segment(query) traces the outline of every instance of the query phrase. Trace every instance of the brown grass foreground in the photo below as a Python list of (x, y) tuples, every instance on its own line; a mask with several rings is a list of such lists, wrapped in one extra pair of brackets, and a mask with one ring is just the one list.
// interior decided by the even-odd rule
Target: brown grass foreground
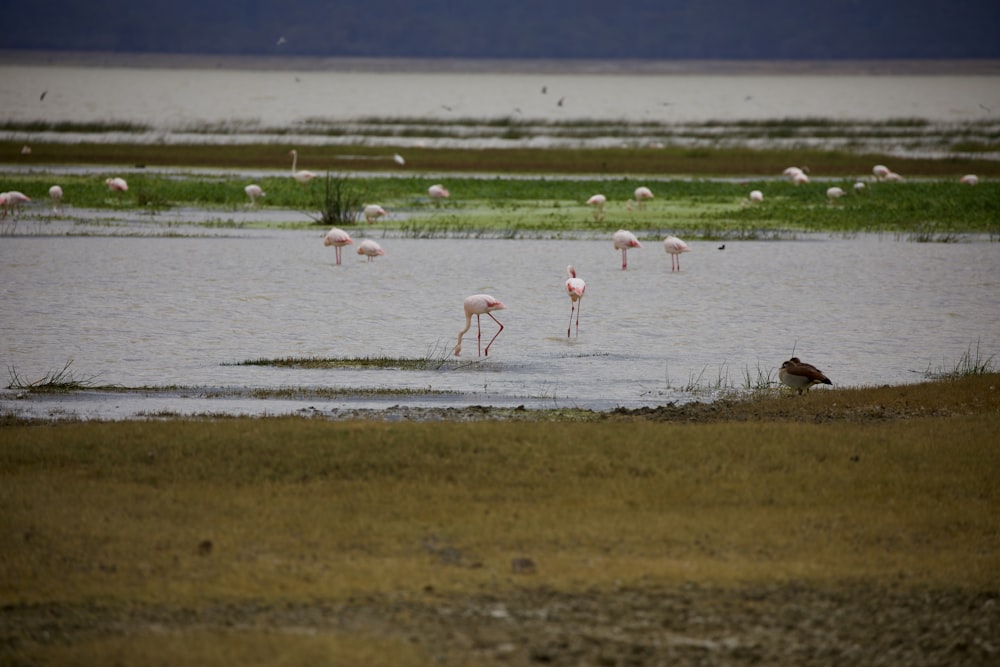
[(143, 421), (0, 427), (0, 664), (35, 664), (625, 664), (983, 664), (1000, 656), (1000, 447), (1000, 376), (992, 374), (911, 386), (817, 391), (807, 395), (597, 416), (590, 421), (342, 422), (297, 418)]

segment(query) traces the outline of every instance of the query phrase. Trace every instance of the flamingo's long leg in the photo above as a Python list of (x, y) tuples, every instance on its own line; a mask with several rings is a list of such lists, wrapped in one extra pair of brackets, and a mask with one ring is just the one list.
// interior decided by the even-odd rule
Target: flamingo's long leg
[(487, 345), (485, 349), (485, 356), (488, 356), (488, 352), (489, 348), (496, 339), (504, 329), (504, 325), (497, 320), (491, 313), (485, 313), (488, 315), (499, 325), (499, 329)]

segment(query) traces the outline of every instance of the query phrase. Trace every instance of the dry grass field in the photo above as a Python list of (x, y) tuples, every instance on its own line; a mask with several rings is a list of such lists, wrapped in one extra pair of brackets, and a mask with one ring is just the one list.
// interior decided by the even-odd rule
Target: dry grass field
[(163, 420), (44, 424), (9, 421), (0, 427), (0, 664), (403, 665), (769, 665), (985, 665), (1000, 661), (1000, 449), (1000, 375), (986, 374), (902, 387), (827, 390), (649, 410), (567, 416), (478, 414), (453, 420), (347, 421), (296, 418)]

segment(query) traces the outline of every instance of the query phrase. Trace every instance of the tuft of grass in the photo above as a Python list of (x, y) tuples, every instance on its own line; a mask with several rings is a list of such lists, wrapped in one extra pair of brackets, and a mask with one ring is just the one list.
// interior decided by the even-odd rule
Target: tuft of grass
[(319, 207), (320, 211), (318, 217), (310, 214), (316, 224), (327, 226), (348, 226), (356, 224), (360, 218), (365, 195), (364, 181), (347, 178), (341, 175), (332, 175), (328, 171), (323, 182), (323, 192)]
[(974, 351), (971, 344), (955, 363), (949, 367), (941, 366), (932, 371), (930, 367), (924, 372), (924, 376), (931, 379), (950, 379), (973, 376), (979, 376), (991, 374), (997, 371), (994, 361), (995, 355), (986, 356), (980, 346), (981, 341), (977, 340)]
[(79, 376), (70, 368), (74, 362), (70, 359), (61, 369), (47, 373), (40, 378), (30, 381), (22, 378), (13, 366), (8, 367), (10, 382), (6, 388), (39, 393), (57, 393), (77, 391), (94, 387), (94, 381), (97, 376)]

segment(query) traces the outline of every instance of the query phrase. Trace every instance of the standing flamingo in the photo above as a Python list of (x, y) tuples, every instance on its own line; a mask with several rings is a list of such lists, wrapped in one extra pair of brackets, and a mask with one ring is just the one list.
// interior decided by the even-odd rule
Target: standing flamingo
[(307, 170), (296, 170), (297, 166), (297, 150), (293, 149), (288, 152), (293, 158), (291, 170), (293, 178), (304, 187), (308, 185), (311, 180), (316, 177), (316, 174)]
[(376, 241), (370, 239), (366, 239), (360, 243), (357, 249), (357, 254), (367, 256), (369, 262), (375, 261), (373, 257), (385, 255), (384, 251)]
[(250, 207), (257, 207), (257, 200), (266, 196), (266, 194), (258, 184), (249, 184), (244, 189), (250, 200)]
[(605, 195), (601, 194), (593, 194), (586, 202), (586, 204), (593, 207), (593, 213), (595, 222), (599, 222), (604, 219), (606, 199)]
[[(466, 298), (463, 303), (466, 321), (464, 328), (458, 334), (458, 340), (454, 352), (454, 356), (460, 356), (463, 336), (471, 327), (471, 319), (474, 314), (477, 319), (478, 339), (480, 355), (488, 356), (489, 348), (505, 327), (492, 315), (492, 311), (499, 310), (507, 308), (504, 304), (490, 295), (484, 294), (476, 294)], [(481, 325), (480, 318), (481, 314), (486, 314), (497, 323), (500, 328), (487, 345), (483, 354), (481, 343)]]
[(648, 187), (640, 186), (634, 190), (634, 197), (637, 203), (637, 207), (641, 210), (645, 206), (644, 202), (649, 199), (653, 199), (654, 195)]
[(341, 265), (341, 248), (354, 242), (348, 233), (334, 226), (324, 237), (324, 246), (334, 246), (335, 250), (336, 265)]
[(105, 182), (111, 192), (121, 192), (128, 191), (128, 185), (124, 178), (117, 177), (107, 178)]
[(690, 252), (690, 247), (682, 240), (672, 235), (666, 237), (663, 242), (665, 252), (671, 255), (672, 271), (680, 271), (680, 261), (679, 257), (681, 253)]
[(872, 171), (874, 176), (877, 180), (881, 180), (887, 176), (891, 173), (888, 167), (884, 165), (879, 164), (872, 167)]
[(52, 185), (49, 190), (49, 195), (53, 202), (53, 213), (58, 215), (61, 202), (63, 196), (63, 189), (58, 185)]
[(749, 197), (750, 201), (759, 203), (763, 201), (764, 197), (761, 190), (754, 190), (749, 193)]
[(797, 390), (800, 395), (816, 384), (832, 384), (829, 378), (814, 366), (801, 362), (797, 357), (793, 357), (789, 360), (784, 362), (779, 370), (779, 377), (782, 383)]
[(847, 193), (841, 188), (836, 186), (832, 186), (826, 190), (826, 196), (833, 202), (842, 197)]
[(12, 218), (21, 211), (22, 205), (26, 202), (31, 201), (30, 197), (18, 191), (11, 191), (0, 194), (0, 204), (3, 208), (3, 217), (6, 217), (8, 209)]
[(586, 287), (586, 283), (582, 278), (578, 278), (574, 266), (570, 265), (567, 268), (568, 277), (565, 284), (566, 289), (571, 301), (571, 311), (567, 333), (569, 338), (573, 320), (574, 309), (576, 309), (576, 333), (578, 337), (580, 307), (577, 309), (577, 302), (581, 302), (580, 305), (582, 308), (582, 300)]
[(614, 249), (622, 251), (622, 270), (627, 270), (627, 248), (642, 248), (635, 235), (628, 231), (624, 230), (619, 230), (613, 234)]
[(450, 197), (450, 193), (442, 184), (433, 184), (428, 189), (428, 194), (431, 199), (438, 201)]
[(365, 207), (363, 212), (367, 223), (371, 224), (378, 217), (386, 216), (387, 212), (381, 206), (372, 204)]

